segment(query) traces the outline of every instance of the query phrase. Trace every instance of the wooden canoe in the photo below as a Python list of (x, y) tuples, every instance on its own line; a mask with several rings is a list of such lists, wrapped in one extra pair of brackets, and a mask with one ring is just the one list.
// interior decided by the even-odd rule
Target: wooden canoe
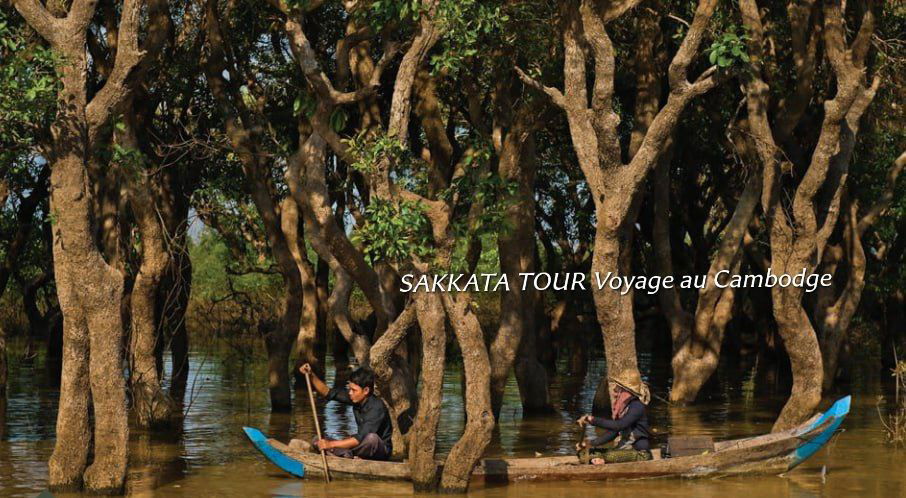
[[(786, 431), (747, 438), (716, 442), (712, 453), (662, 459), (658, 451), (653, 451), (655, 457), (651, 461), (600, 465), (580, 464), (576, 456), (561, 456), (526, 458), (488, 458), (480, 461), (473, 472), (473, 479), (494, 482), (508, 482), (522, 480), (585, 480), (636, 479), (673, 476), (680, 477), (697, 477), (748, 474), (780, 474), (795, 468), (825, 445), (836, 431), (849, 411), (851, 398), (847, 396), (835, 402), (826, 412), (818, 414), (798, 427)], [(257, 429), (244, 427), (246, 435), (268, 460), (283, 470), (297, 477), (310, 476), (323, 476), (323, 465), (319, 454), (298, 451), (274, 439), (269, 439)], [(327, 456), (331, 477), (355, 479), (409, 480), (409, 465), (405, 462), (387, 462), (340, 458)]]

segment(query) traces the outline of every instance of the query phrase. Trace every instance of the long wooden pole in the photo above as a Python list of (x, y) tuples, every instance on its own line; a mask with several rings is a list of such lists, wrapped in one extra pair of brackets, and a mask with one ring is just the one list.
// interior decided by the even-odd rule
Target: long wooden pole
[[(310, 378), (310, 374), (306, 372), (305, 375), (308, 391), (310, 401), (317, 434), (319, 441), (323, 439), (317, 414), (315, 402)], [(322, 458), (324, 469), (325, 481), (329, 484), (330, 480), (329, 470), (325, 451), (319, 443), (319, 448)]]

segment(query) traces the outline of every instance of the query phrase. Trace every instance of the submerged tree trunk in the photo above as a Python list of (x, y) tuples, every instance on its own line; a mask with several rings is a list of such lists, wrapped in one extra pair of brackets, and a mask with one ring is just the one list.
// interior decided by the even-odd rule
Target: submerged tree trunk
[(133, 399), (133, 408), (136, 412), (138, 425), (146, 427), (162, 423), (168, 420), (172, 411), (172, 403), (161, 388), (161, 380), (157, 363), (157, 350), (161, 348), (163, 339), (157, 310), (159, 286), (169, 263), (169, 255), (165, 248), (160, 226), (153, 213), (142, 209), (134, 210), (142, 239), (142, 260), (131, 295), (131, 319), (132, 323), (130, 357), (131, 383)]
[(410, 304), (391, 324), (370, 349), (370, 366), (375, 372), (377, 379), (377, 387), (382, 397), (388, 400), (394, 428), (393, 441), (393, 451), (395, 456), (404, 455), (408, 450), (408, 433), (414, 421), (414, 413), (418, 408), (409, 403), (411, 393), (415, 392), (415, 385), (393, 381), (401, 372), (405, 374), (403, 378), (408, 379), (412, 378), (408, 371), (408, 361), (395, 353), (403, 342), (409, 330), (416, 322), (416, 308)]
[[(162, 281), (171, 262), (156, 182), (145, 170), (139, 170), (139, 179), (130, 182), (129, 202), (138, 230), (141, 242), (141, 263), (130, 294), (131, 310), (131, 326), (129, 360), (133, 408), (138, 426), (149, 427), (167, 422), (173, 410), (173, 405), (167, 394), (162, 390), (158, 354), (163, 348), (162, 323), (158, 304)], [(125, 149), (139, 151), (134, 115), (124, 116), (124, 128), (116, 133), (116, 141)], [(128, 165), (125, 167), (141, 168), (142, 165)]]
[(206, 6), (204, 27), (209, 55), (203, 64), (208, 85), (225, 123), (225, 130), (231, 147), (241, 162), (246, 179), (245, 187), (255, 206), (267, 237), (268, 248), (275, 260), (283, 281), (283, 291), (279, 323), (276, 327), (265, 326), (264, 338), (268, 359), (268, 379), (272, 411), (282, 412), (291, 411), (291, 395), (289, 369), (289, 360), (293, 341), (299, 332), (302, 303), (302, 289), (301, 276), (288, 240), (297, 230), (288, 235), (282, 230), (280, 209), (273, 193), (274, 189), (269, 171), (270, 163), (263, 146), (265, 139), (262, 133), (264, 117), (242, 99), (237, 100), (233, 98), (239, 91), (235, 80), (240, 77), (241, 71), (228, 56), (219, 13), (213, 3)]
[(6, 347), (6, 331), (4, 326), (0, 325), (0, 403), (5, 409), (8, 377), (7, 354)]
[[(73, 1), (66, 18), (55, 17), (39, 2), (15, 0), (14, 5), (27, 21), (67, 62), (60, 67), (59, 111), (51, 128), (53, 140), (50, 157), (52, 194), (54, 272), (64, 324), (63, 367), (54, 451), (49, 462), (49, 486), (52, 490), (78, 489), (83, 483), (89, 492), (121, 492), (125, 478), (127, 459), (128, 429), (122, 359), (123, 326), (121, 312), (124, 282), (122, 273), (105, 261), (96, 243), (93, 191), (87, 164), (98, 151), (92, 149), (109, 121), (130, 94), (130, 78), (150, 53), (139, 50), (140, 15), (144, 2), (140, 0), (126, 0), (122, 6), (116, 32), (116, 54), (110, 72), (103, 85), (89, 100), (87, 91), (89, 62), (85, 49), (90, 24), (96, 9), (96, 2)], [(92, 404), (94, 428), (89, 425), (89, 400)], [(93, 445), (94, 460), (86, 469), (88, 454)]]
[[(531, 134), (533, 130), (527, 105), (522, 105), (514, 118), (514, 123), (499, 147), (499, 173), (505, 180), (515, 182), (517, 186), (504, 213), (504, 229), (498, 234), (498, 248), (501, 272), (506, 274), (511, 285), (509, 291), (501, 293), (500, 325), (490, 344), (489, 350), (491, 365), (491, 395), (494, 418), (499, 418), (506, 384), (511, 371), (516, 364), (517, 379), (521, 379), (520, 386), (523, 407), (535, 411), (542, 411), (549, 408), (546, 373), (534, 355), (535, 331), (535, 305), (531, 289), (521, 289), (519, 273), (533, 272), (535, 257), (534, 233), (535, 229), (534, 182), (536, 168), (535, 149)], [(520, 351), (530, 353), (520, 355)], [(524, 345), (527, 340), (532, 344)]]
[[(614, 108), (615, 50), (606, 25), (623, 14), (632, 4), (602, 11), (590, 0), (577, 2), (561, 2), (564, 78), (563, 90), (546, 86), (521, 71), (517, 71), (525, 83), (542, 92), (565, 113), (569, 126), (572, 143), (595, 205), (596, 226), (591, 271), (603, 278), (628, 276), (633, 225), (640, 188), (648, 173), (655, 165), (684, 108), (692, 99), (716, 86), (716, 66), (705, 70), (693, 83), (688, 80), (688, 69), (697, 55), (699, 46), (717, 4), (717, 0), (700, 0), (693, 20), (669, 66), (669, 95), (663, 108), (646, 111), (651, 116), (639, 134), (634, 151), (630, 151), (628, 163), (624, 162), (619, 130), (620, 118)], [(604, 343), (608, 377), (620, 377), (629, 382), (641, 381), (636, 356), (632, 291), (625, 294), (601, 287), (593, 280), (593, 297)], [(597, 396), (599, 406), (605, 395), (603, 381)], [(591, 85), (588, 76), (588, 67), (594, 68)]]
[(169, 341), (171, 356), (171, 363), (169, 397), (175, 402), (181, 404), (185, 395), (189, 374), (189, 340), (185, 316), (188, 308), (192, 282), (192, 265), (187, 248), (187, 216), (180, 216), (178, 224), (171, 225), (171, 233), (175, 233), (174, 240), (175, 250), (171, 257), (171, 263), (166, 275), (165, 286), (168, 292), (164, 302), (159, 304), (163, 309), (165, 331), (169, 334)]
[[(877, 200), (869, 206), (864, 215), (860, 215), (858, 200), (845, 199), (844, 210), (843, 235), (840, 245), (832, 247), (825, 253), (831, 261), (825, 262), (825, 267), (829, 264), (833, 270), (841, 259), (847, 260), (845, 284), (837, 296), (832, 294), (835, 290), (835, 286), (820, 288), (816, 306), (817, 329), (820, 333), (821, 350), (823, 354), (824, 372), (823, 390), (828, 391), (833, 387), (839, 365), (839, 356), (849, 328), (859, 306), (865, 283), (864, 279), (867, 263), (862, 241), (863, 234), (891, 204), (899, 175), (906, 166), (906, 152), (904, 152), (894, 162), (888, 173), (886, 186)], [(825, 290), (829, 295), (824, 296)]]
[[(372, 306), (379, 305), (383, 311), (377, 312), (380, 329), (381, 316), (391, 316), (395, 307), (379, 285), (376, 272), (366, 264), (362, 255), (349, 241), (331, 206), (324, 169), (327, 144), (317, 132), (311, 132), (307, 137), (300, 133), (302, 139), (299, 151), (289, 158), (286, 179), (291, 194), (301, 209), (305, 226), (305, 232), (313, 248), (326, 262), (334, 275), (334, 287), (327, 302), (328, 314), (327, 320), (334, 323), (348, 343), (361, 366), (371, 365), (372, 343), (369, 337), (354, 330), (349, 314), (348, 304), (354, 283), (371, 288), (369, 302)], [(415, 383), (406, 361), (390, 351), (395, 368), (390, 369), (390, 376), (380, 380), (379, 388), (387, 400), (394, 418), (394, 452), (406, 453), (406, 434), (411, 426), (416, 395)], [(360, 273), (359, 278), (354, 281), (351, 273), (346, 271), (350, 266)]]
[(551, 403), (550, 382), (547, 370), (539, 360), (538, 349), (537, 312), (531, 303), (538, 302), (534, 298), (529, 300), (529, 304), (522, 309), (527, 316), (526, 321), (533, 324), (523, 337), (518, 351), (514, 368), (517, 384), (519, 388), (523, 411), (523, 415), (548, 413), (554, 410)]
[[(45, 165), (38, 176), (37, 180), (28, 197), (20, 199), (18, 212), (16, 216), (15, 232), (10, 235), (3, 258), (0, 262), (0, 299), (4, 294), (9, 280), (18, 264), (18, 259), (28, 240), (29, 235), (32, 230), (34, 214), (41, 203), (48, 195), (48, 190), (47, 186), (50, 168)], [(0, 397), (5, 396), (8, 373), (6, 343), (6, 332), (4, 327), (0, 325)], [(0, 206), (5, 206), (9, 193), (8, 186), (0, 178)]]
[[(714, 285), (717, 272), (729, 270), (734, 273), (738, 271), (741, 263), (743, 239), (758, 204), (761, 190), (761, 175), (753, 175), (748, 182), (729, 222), (722, 233), (721, 242), (712, 261), (704, 288), (700, 290), (695, 315), (691, 316), (682, 309), (678, 296), (673, 289), (661, 292), (662, 307), (674, 310), (669, 313), (674, 349), (672, 363), (674, 381), (669, 395), (672, 402), (692, 402), (717, 368), (726, 325), (732, 316), (732, 310), (736, 291), (730, 287), (722, 289)], [(669, 235), (662, 233), (656, 245), (665, 251), (658, 258), (662, 265), (669, 265)], [(666, 227), (660, 227), (662, 232), (666, 232)]]
[(422, 347), (420, 381), (420, 393), (416, 418), (411, 430), (409, 449), (409, 459), (414, 491), (419, 492), (432, 491), (436, 489), (439, 478), (435, 455), (437, 429), (441, 416), (446, 339), (446, 318), (440, 297), (434, 293), (419, 293), (414, 296), (417, 317), (421, 335)]
[(318, 317), (319, 307), (314, 268), (305, 253), (305, 246), (301, 233), (302, 223), (301, 214), (297, 204), (292, 198), (288, 196), (281, 204), (281, 218), (282, 230), (286, 237), (287, 243), (298, 268), (301, 288), (301, 305), (299, 327), (292, 350), (292, 357), (295, 363), (294, 374), (296, 378), (296, 388), (302, 388), (306, 385), (297, 368), (306, 363), (310, 364), (317, 375), (323, 377), (324, 369), (323, 360), (318, 354), (318, 345), (321, 339), (318, 335)]
[[(753, 72), (746, 84), (750, 128), (764, 169), (762, 204), (768, 223), (771, 245), (771, 268), (776, 275), (814, 272), (823, 255), (838, 218), (841, 201), (860, 118), (872, 100), (881, 80), (876, 76), (870, 87), (865, 84), (864, 64), (874, 27), (874, 18), (871, 8), (865, 11), (857, 34), (852, 43), (847, 44), (840, 2), (823, 4), (822, 32), (825, 52), (835, 81), (835, 95), (824, 103), (824, 113), (816, 146), (807, 164), (800, 165), (805, 172), (797, 175), (799, 184), (791, 188), (783, 178), (794, 167), (778, 152), (771, 121), (768, 115), (770, 87), (759, 72)], [(793, 382), (790, 396), (773, 427), (775, 431), (788, 429), (807, 419), (820, 402), (824, 371), (823, 362), (817, 336), (802, 303), (803, 288), (774, 286), (771, 290), (775, 319), (791, 363)], [(742, 0), (739, 5), (744, 23), (751, 35), (749, 47), (754, 68), (763, 61), (764, 29), (756, 0)]]
[[(98, 492), (115, 492), (120, 490), (125, 478), (128, 429), (126, 416), (125, 387), (122, 372), (122, 341), (123, 331), (120, 308), (123, 291), (123, 276), (106, 263), (94, 243), (90, 227), (91, 197), (86, 188), (87, 171), (78, 145), (73, 139), (79, 132), (60, 124), (55, 136), (60, 148), (65, 144), (72, 148), (68, 153), (61, 151), (54, 162), (52, 178), (53, 187), (52, 209), (57, 215), (54, 234), (54, 259), (57, 290), (64, 318), (63, 374), (61, 385), (56, 445), (50, 461), (50, 484), (53, 489), (78, 489), (83, 479), (87, 489)], [(88, 414), (89, 397), (94, 404), (94, 462), (85, 470), (92, 435)]]
[(464, 433), (450, 451), (445, 461), (439, 491), (448, 493), (463, 492), (467, 490), (472, 471), (490, 441), (495, 422), (491, 406), (490, 385), (490, 367), (489, 358), (478, 319), (470, 309), (470, 299), (466, 293), (455, 297), (445, 293), (441, 297), (445, 309), (462, 352), (464, 373), (466, 385), (465, 394), (466, 425)]

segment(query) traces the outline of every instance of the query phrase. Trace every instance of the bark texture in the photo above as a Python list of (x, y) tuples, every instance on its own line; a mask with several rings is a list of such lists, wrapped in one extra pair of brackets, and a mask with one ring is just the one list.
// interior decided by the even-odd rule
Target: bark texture
[[(53, 489), (76, 489), (84, 485), (90, 492), (120, 492), (125, 478), (128, 433), (122, 360), (123, 323), (120, 313), (124, 285), (122, 273), (105, 261), (94, 239), (94, 201), (87, 161), (97, 152), (93, 149), (110, 117), (120, 110), (130, 91), (135, 70), (146, 54), (139, 49), (140, 13), (145, 1), (127, 0), (123, 3), (117, 26), (115, 58), (104, 85), (89, 98), (87, 91), (88, 65), (86, 46), (89, 25), (95, 14), (97, 3), (89, 0), (74, 0), (65, 18), (55, 17), (36, 0), (17, 0), (14, 5), (27, 21), (68, 62), (62, 66), (58, 113), (52, 127), (51, 165), (51, 211), (54, 216), (53, 239), (54, 267), (58, 295), (64, 320), (63, 371), (57, 425), (57, 440), (49, 465), (49, 486)], [(94, 459), (89, 467), (86, 459), (93, 441)], [(89, 424), (89, 398), (92, 404), (94, 427)]]
[[(534, 290), (530, 289), (522, 290), (521, 285), (511, 285), (510, 290), (501, 294), (500, 326), (490, 345), (492, 407), (495, 418), (499, 418), (507, 379), (514, 365), (524, 412), (542, 412), (551, 410), (547, 373), (535, 355), (536, 331)], [(532, 130), (529, 121), (531, 114), (528, 110), (528, 103), (523, 105), (516, 117), (516, 123), (506, 134), (498, 152), (500, 159), (498, 169), (502, 178), (516, 183), (517, 189), (510, 200), (504, 216), (506, 229), (497, 237), (501, 272), (506, 274), (509, 282), (519, 282), (519, 274), (534, 271), (535, 255), (534, 222), (535, 216), (534, 183), (536, 166), (534, 142), (530, 137)]]
[(446, 342), (446, 319), (440, 296), (434, 293), (419, 293), (414, 296), (418, 325), (421, 331), (422, 352), (421, 359), (420, 390), (417, 415), (411, 430), (409, 449), (409, 460), (413, 483), (413, 487), (416, 492), (432, 491), (436, 489), (439, 481), (438, 469), (435, 461), (436, 434), (441, 415)]
[[(840, 1), (831, 1), (823, 5), (821, 30), (825, 52), (836, 83), (836, 94), (824, 103), (824, 114), (814, 152), (800, 164), (791, 164), (785, 161), (769, 117), (770, 103), (769, 96), (770, 86), (759, 71), (754, 71), (746, 86), (750, 130), (757, 145), (757, 153), (764, 167), (761, 205), (768, 223), (771, 245), (771, 266), (775, 274), (794, 274), (804, 269), (811, 274), (822, 259), (829, 238), (837, 222), (859, 120), (872, 99), (880, 81), (876, 78), (870, 86), (865, 83), (864, 59), (875, 26), (871, 9), (866, 10), (858, 31), (851, 45), (846, 42)], [(803, 305), (801, 288), (776, 286), (772, 288), (773, 313), (791, 363), (793, 382), (790, 397), (774, 425), (774, 431), (790, 428), (807, 419), (820, 402), (824, 368), (817, 336)], [(756, 0), (744, 0), (739, 3), (744, 23), (752, 36), (749, 47), (753, 65), (759, 69), (765, 60), (762, 53), (764, 30)], [(782, 179), (795, 168), (805, 170), (794, 188), (787, 187)]]
[(450, 451), (445, 461), (440, 484), (440, 491), (446, 493), (463, 493), (467, 491), (472, 470), (482, 456), (491, 436), (495, 423), (491, 405), (490, 392), (490, 363), (482, 332), (477, 318), (469, 308), (469, 300), (467, 295), (454, 296), (444, 293), (441, 298), (461, 350), (464, 363), (466, 426), (463, 434)]
[(893, 199), (898, 177), (906, 165), (906, 151), (895, 160), (888, 173), (886, 185), (878, 199), (860, 214), (859, 201), (844, 194), (842, 240), (825, 251), (823, 266), (828, 273), (846, 272), (842, 290), (836, 285), (821, 288), (815, 306), (816, 328), (819, 333), (824, 369), (823, 391), (828, 391), (833, 387), (839, 365), (840, 353), (853, 318), (857, 311), (865, 284), (865, 275), (867, 264), (862, 238), (864, 234), (889, 207)]
[[(163, 348), (162, 325), (159, 304), (162, 281), (171, 262), (164, 219), (160, 209), (160, 192), (154, 179), (150, 178), (147, 170), (140, 170), (135, 180), (129, 181), (129, 202), (141, 240), (141, 262), (130, 293), (131, 330), (129, 354), (130, 380), (133, 406), (138, 426), (147, 427), (167, 423), (175, 407), (169, 397), (161, 388), (161, 373), (158, 364), (158, 352)], [(128, 115), (124, 118), (123, 129), (117, 133), (115, 139), (122, 148), (139, 152), (139, 147), (134, 116)], [(126, 167), (139, 168), (143, 165), (127, 165)]]
[[(614, 48), (606, 27), (607, 23), (623, 13), (621, 9), (600, 11), (592, 0), (561, 2), (562, 31), (564, 54), (564, 91), (547, 86), (518, 70), (522, 81), (547, 95), (566, 115), (573, 145), (595, 205), (596, 226), (591, 269), (603, 277), (609, 272), (615, 276), (628, 275), (631, 258), (632, 227), (638, 204), (640, 186), (656, 162), (683, 109), (696, 96), (706, 92), (716, 85), (716, 67), (709, 68), (690, 84), (686, 71), (695, 57), (711, 16), (717, 5), (716, 0), (703, 0), (699, 2), (692, 22), (669, 67), (668, 77), (670, 91), (664, 106), (657, 110), (633, 147), (628, 164), (623, 162), (618, 129), (620, 119), (613, 107), (615, 64)], [(607, 377), (622, 377), (632, 382), (640, 381), (636, 353), (632, 293), (622, 294), (593, 286), (593, 296), (605, 346)], [(591, 85), (586, 71), (594, 68)], [(594, 59), (589, 65), (588, 54)]]

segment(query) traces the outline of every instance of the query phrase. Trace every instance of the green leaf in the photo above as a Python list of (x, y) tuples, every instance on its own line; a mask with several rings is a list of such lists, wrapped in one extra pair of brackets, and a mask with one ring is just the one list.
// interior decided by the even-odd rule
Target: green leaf
[(346, 126), (348, 117), (345, 111), (341, 108), (337, 108), (331, 115), (330, 120), (330, 125), (333, 130), (338, 133), (342, 131)]

